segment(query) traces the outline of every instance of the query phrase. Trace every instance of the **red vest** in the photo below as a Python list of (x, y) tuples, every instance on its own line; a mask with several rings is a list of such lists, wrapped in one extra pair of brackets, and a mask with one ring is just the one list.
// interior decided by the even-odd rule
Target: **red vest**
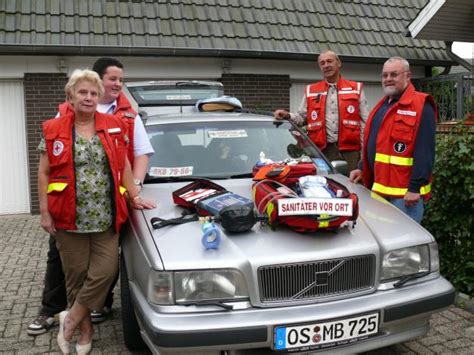
[[(361, 149), (360, 138), (361, 120), (359, 102), (362, 89), (362, 83), (345, 80), (342, 76), (337, 83), (339, 120), (338, 131), (338, 149), (342, 151), (357, 151)], [(326, 112), (326, 101), (329, 84), (325, 81), (321, 81), (317, 83), (306, 86), (307, 117), (306, 118), (309, 136), (314, 143), (321, 149), (325, 148), (327, 144), (326, 123), (325, 110)]]
[[(130, 163), (133, 169), (134, 155), (134, 121), (137, 114), (133, 109), (129, 101), (122, 92), (120, 93), (117, 99), (117, 105), (114, 110), (113, 115), (122, 119), (123, 119), (128, 126), (129, 144), (129, 150), (127, 155), (129, 159)], [(58, 110), (61, 117), (74, 111), (70, 103), (67, 101), (58, 106)]]
[[(43, 130), (49, 162), (50, 171), (48, 185), (48, 208), (57, 228), (67, 230), (76, 230), (76, 192), (75, 181), (73, 127), (74, 121), (74, 113), (55, 119), (51, 119), (43, 123)], [(113, 116), (95, 112), (97, 134), (101, 141), (108, 158), (113, 180), (113, 189), (115, 220), (115, 232), (119, 231), (121, 225), (126, 221), (128, 214), (126, 202), (120, 187), (126, 160), (127, 149), (126, 134), (127, 126), (119, 119)]]
[[(385, 97), (380, 100), (369, 115), (364, 135), (363, 170), (363, 180), (366, 187), (381, 195), (401, 198), (407, 193), (413, 165), (413, 155), (416, 138), (420, 123), (424, 105), (427, 100), (432, 104), (435, 110), (435, 117), (437, 117), (436, 106), (432, 97), (424, 93), (417, 92), (412, 84), (409, 84), (399, 100), (392, 106), (387, 111), (380, 126), (376, 140), (376, 153), (374, 167), (374, 171), (370, 170), (367, 155), (367, 146), (373, 118), (386, 99)], [(420, 188), (420, 193), (426, 199), (430, 197), (431, 182)]]

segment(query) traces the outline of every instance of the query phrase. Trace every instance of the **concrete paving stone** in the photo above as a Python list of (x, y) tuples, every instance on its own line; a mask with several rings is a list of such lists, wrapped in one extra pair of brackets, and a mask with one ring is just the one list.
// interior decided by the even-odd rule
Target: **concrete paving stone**
[(430, 336), (426, 336), (419, 339), (419, 342), (423, 345), (427, 347), (428, 347), (435, 344), (443, 343), (445, 340), (445, 338), (439, 336), (434, 335)]
[[(34, 354), (42, 354), (49, 353), (49, 347), (35, 347), (34, 352)], [(26, 350), (20, 350), (14, 355), (30, 355), (32, 354), (31, 350), (24, 349)], [(58, 354), (57, 351), (56, 354)]]
[(11, 312), (12, 314), (21, 313), (23, 314), (25, 312), (26, 306), (25, 304), (16, 304), (12, 307)]
[(8, 322), (7, 321), (7, 326), (4, 332), (3, 331), (3, 336), (6, 338), (15, 337), (16, 339), (20, 335), (21, 329), (21, 325), (19, 324), (11, 324)]
[(452, 321), (455, 321), (461, 320), (465, 319), (461, 316), (451, 311), (451, 309), (447, 310), (449, 311), (444, 311), (443, 314), (443, 316)]
[(465, 340), (461, 338), (462, 339), (457, 339), (448, 341), (445, 343), (443, 344), (448, 348), (454, 350), (464, 348), (468, 345)]
[(456, 355), (470, 355), (474, 354), (474, 347), (472, 347), (468, 349), (464, 349), (458, 350), (456, 351)]
[(452, 354), (452, 351), (450, 350), (446, 347), (440, 344), (437, 344), (430, 348), (435, 354), (439, 354), (444, 355)]
[[(41, 336), (33, 336), (35, 337), (29, 336), (31, 340), (32, 339), (33, 339), (34, 345), (37, 346), (50, 346), (52, 345), (52, 341), (51, 336), (43, 335)], [(51, 334), (53, 333), (51, 332), (50, 332)]]
[(10, 311), (13, 308), (14, 304), (12, 300), (5, 300), (0, 303), (0, 311), (6, 310)]
[(433, 354), (433, 351), (432, 351), (425, 346), (421, 344), (417, 341), (411, 341), (404, 344), (409, 348), (409, 349), (413, 351), (417, 354), (424, 354), (422, 355), (429, 354)]
[(469, 338), (469, 339), (474, 340), (474, 326), (469, 326), (471, 327), (466, 328), (464, 332), (464, 335)]
[[(38, 216), (0, 216), (0, 354), (59, 354), (56, 339), (58, 326), (51, 328), (49, 332), (35, 337), (28, 336), (25, 329), (36, 316), (40, 307), (48, 247), (48, 235), (40, 229)], [(474, 354), (474, 317), (471, 313), (453, 306), (439, 314), (434, 315), (430, 323), (432, 328), (427, 335), (402, 344), (398, 344), (366, 353), (371, 355), (400, 354), (407, 355), (430, 354)], [(123, 342), (123, 331), (121, 325), (120, 290), (118, 286), (115, 298), (114, 311), (109, 319), (95, 327), (93, 355), (130, 354), (138, 355), (138, 353), (128, 351)]]

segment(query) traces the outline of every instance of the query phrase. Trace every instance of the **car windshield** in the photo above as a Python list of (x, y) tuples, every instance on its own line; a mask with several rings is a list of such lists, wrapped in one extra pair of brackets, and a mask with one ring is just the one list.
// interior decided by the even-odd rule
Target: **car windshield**
[(135, 86), (128, 87), (128, 89), (135, 100), (141, 107), (148, 106), (169, 106), (194, 105), (198, 100), (208, 98), (215, 98), (223, 95), (224, 94), (222, 86), (200, 83), (185, 82), (181, 83), (177, 83)]
[(267, 159), (276, 162), (295, 160), (312, 161), (316, 164), (319, 173), (332, 171), (318, 150), (312, 145), (307, 137), (303, 135), (288, 122), (258, 121), (243, 121), (190, 122), (180, 123), (151, 125), (147, 126), (147, 132), (155, 153), (150, 159), (147, 179), (156, 181), (162, 178), (185, 177), (230, 178), (249, 177), (255, 164), (262, 159)]

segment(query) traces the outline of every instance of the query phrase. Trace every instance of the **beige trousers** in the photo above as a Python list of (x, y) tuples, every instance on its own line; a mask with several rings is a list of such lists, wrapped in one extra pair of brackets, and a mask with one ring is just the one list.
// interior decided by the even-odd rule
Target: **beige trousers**
[(71, 307), (75, 301), (82, 305), (87, 307), (92, 310), (98, 310), (102, 309), (104, 303), (109, 289), (115, 277), (118, 270), (118, 244), (119, 240), (118, 235), (111, 229), (104, 232), (94, 233), (71, 233), (60, 229), (55, 236), (56, 240), (56, 245), (60, 253), (65, 279), (69, 307)]
[(328, 144), (326, 148), (322, 151), (325, 156), (331, 161), (336, 160), (343, 160), (347, 161), (348, 165), (349, 172), (357, 168), (358, 161), (360, 160), (360, 151), (339, 151), (335, 144)]

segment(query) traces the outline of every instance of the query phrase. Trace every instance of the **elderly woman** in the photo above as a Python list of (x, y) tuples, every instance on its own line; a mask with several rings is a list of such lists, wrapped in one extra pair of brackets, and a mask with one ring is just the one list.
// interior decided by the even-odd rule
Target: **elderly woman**
[(80, 354), (88, 354), (91, 350), (93, 328), (90, 316), (90, 309), (102, 309), (108, 290), (118, 270), (118, 231), (127, 218), (127, 207), (123, 191), (127, 190), (132, 207), (138, 209), (155, 207), (154, 203), (141, 198), (134, 183), (129, 161), (126, 156), (128, 141), (126, 125), (119, 119), (112, 116), (96, 112), (96, 107), (104, 91), (101, 80), (95, 72), (88, 70), (75, 70), (65, 88), (67, 98), (74, 109), (72, 113), (43, 123), (43, 138), (39, 148), (41, 152), (40, 158), (38, 186), (42, 229), (55, 236), (65, 275), (68, 301), (70, 310), (60, 313), (60, 327), (58, 337), (58, 345), (63, 353), (70, 353), (69, 344), (76, 328), (81, 332), (75, 350)]

